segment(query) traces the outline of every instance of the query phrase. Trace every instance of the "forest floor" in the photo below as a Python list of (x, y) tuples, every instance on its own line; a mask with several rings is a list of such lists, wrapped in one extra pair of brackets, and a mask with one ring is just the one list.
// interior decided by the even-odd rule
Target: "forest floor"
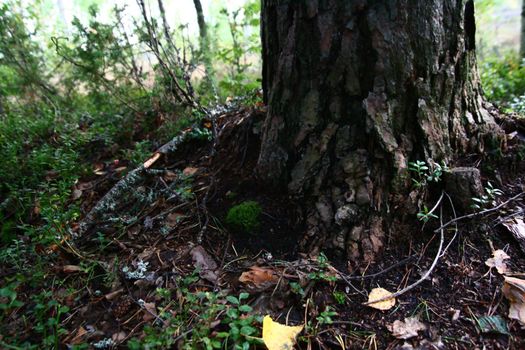
[[(45, 279), (58, 280), (48, 299), (68, 308), (45, 309), (41, 317), (44, 323), (50, 322), (60, 336), (56, 348), (179, 348), (264, 347), (260, 340), (263, 316), (268, 315), (282, 324), (305, 326), (297, 339), (297, 349), (525, 349), (525, 332), (519, 322), (508, 317), (510, 303), (502, 291), (506, 277), (523, 277), (525, 273), (525, 255), (506, 226), (516, 222), (525, 205), (522, 197), (516, 197), (498, 210), (449, 226), (445, 232), (446, 251), (440, 256), (430, 277), (412, 290), (398, 297), (395, 306), (385, 311), (364, 305), (371, 290), (379, 286), (393, 292), (416, 282), (432, 264), (439, 246), (438, 219), (424, 225), (415, 218), (402, 239), (390, 240), (378, 262), (357, 269), (347, 265), (344, 259), (333, 252), (310, 256), (299, 252), (297, 247), (302, 233), (300, 212), (297, 205), (281, 192), (261, 185), (252, 177), (259, 146), (259, 131), (264, 114), (261, 110), (240, 108), (224, 113), (213, 122), (205, 120), (183, 132), (190, 138), (175, 149), (154, 154), (137, 178), (130, 180), (127, 163), (93, 153), (93, 174), (80, 178), (71, 194), (81, 201), (82, 216), (64, 244), (41, 247), (42, 254), (55, 253), (59, 255), (53, 265), (45, 267)], [(524, 191), (523, 163), (511, 146), (492, 167), (477, 157), (462, 160), (463, 164), (474, 164), (481, 168), (484, 183), (490, 180), (505, 193), (496, 199), (499, 205)], [(257, 202), (262, 206), (261, 224), (251, 233), (231, 232), (223, 222), (230, 207), (248, 200)], [(21, 317), (25, 306), (4, 308), (10, 312), (3, 319), (5, 334), (0, 335), (0, 341), (17, 336), (19, 342), (36, 337), (35, 328), (40, 326)], [(501, 271), (485, 263), (500, 249), (510, 258), (497, 261)], [(30, 282), (16, 292), (22, 298), (32, 293)], [(14, 272), (0, 267), (3, 282)], [(121, 190), (108, 193), (119, 181), (124, 185)], [(452, 213), (445, 213), (444, 221), (452, 219)], [(217, 134), (215, 141), (210, 140), (209, 134)], [(108, 205), (99, 207), (103, 197)], [(408, 318), (414, 322), (400, 324)]]

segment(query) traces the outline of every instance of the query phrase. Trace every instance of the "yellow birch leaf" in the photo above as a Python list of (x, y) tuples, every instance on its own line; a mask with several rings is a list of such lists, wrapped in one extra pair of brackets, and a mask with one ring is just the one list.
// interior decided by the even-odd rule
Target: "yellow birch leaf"
[[(393, 293), (391, 293), (385, 289), (381, 288), (373, 288), (369, 294), (369, 297), (368, 302), (373, 302), (374, 300), (378, 300), (388, 296), (392, 294)], [(368, 306), (379, 310), (388, 310), (392, 308), (395, 304), (396, 301), (395, 298), (391, 298), (383, 301), (374, 303), (368, 304)]]
[(283, 325), (273, 321), (271, 317), (267, 315), (263, 320), (263, 331), (262, 337), (265, 344), (269, 350), (289, 350), (293, 349), (294, 342), (296, 337), (303, 329), (303, 325), (297, 326), (289, 326)]

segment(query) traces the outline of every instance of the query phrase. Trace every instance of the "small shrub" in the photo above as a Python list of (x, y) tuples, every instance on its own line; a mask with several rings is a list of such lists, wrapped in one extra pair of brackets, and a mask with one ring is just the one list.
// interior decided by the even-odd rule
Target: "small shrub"
[(485, 58), (480, 65), (480, 72), (483, 89), (489, 101), (497, 103), (505, 112), (514, 111), (520, 113), (525, 113), (525, 66), (524, 62), (516, 52), (507, 52), (499, 55), (495, 54)]
[(254, 201), (246, 201), (232, 207), (228, 212), (226, 219), (226, 223), (234, 229), (245, 232), (250, 232), (258, 228), (260, 224), (259, 217), (262, 211), (260, 204)]

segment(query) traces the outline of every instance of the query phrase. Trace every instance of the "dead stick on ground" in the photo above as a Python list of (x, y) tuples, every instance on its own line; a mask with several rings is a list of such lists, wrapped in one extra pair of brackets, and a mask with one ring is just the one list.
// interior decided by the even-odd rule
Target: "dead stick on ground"
[(434, 231), (436, 233), (445, 228), (461, 220), (468, 219), (480, 216), (482, 216), (489, 213), (497, 211), (503, 207), (514, 201), (525, 194), (525, 192), (521, 192), (502, 203), (495, 207), (483, 210), (483, 211), (478, 212), (469, 214), (455, 218), (442, 225)]
[[(440, 242), (439, 246), (438, 251), (430, 267), (427, 271), (419, 280), (403, 289), (388, 296), (374, 300), (364, 303), (364, 305), (368, 305), (373, 304), (398, 297), (402, 295), (411, 290), (420, 284), (429, 277), (432, 272), (436, 266), (441, 254), (444, 242), (444, 230), (443, 227), (440, 231)], [(442, 224), (442, 207), (440, 210), (440, 220)]]
[[(439, 246), (438, 251), (430, 267), (427, 271), (419, 280), (412, 284), (392, 294), (378, 299), (363, 303), (363, 305), (368, 305), (373, 304), (398, 297), (407, 292), (411, 290), (420, 284), (429, 277), (436, 265), (441, 255), (442, 250), (444, 242), (444, 230), (445, 229), (441, 228), (440, 233), (440, 242)], [(434, 207), (430, 212), (431, 214), (435, 210), (441, 202), (444, 196), (444, 192), (443, 191), (438, 201)], [(442, 207), (440, 207), (440, 223), (443, 228), (442, 219)]]
[[(440, 232), (440, 243), (438, 251), (431, 266), (423, 276), (419, 280), (403, 289), (390, 295), (377, 299), (362, 304), (367, 305), (373, 304), (398, 297), (402, 295), (411, 290), (420, 284), (429, 277), (436, 265), (438, 261), (442, 254), (444, 239), (444, 229), (449, 226), (461, 220), (481, 216), (498, 210), (525, 194), (525, 192), (522, 192), (515, 196), (493, 208), (487, 209), (477, 213), (474, 213), (455, 218), (444, 224), (443, 225), (442, 218), (442, 209), (441, 207), (440, 223), (440, 227), (433, 231), (436, 232)], [(434, 210), (441, 201), (444, 193), (443, 192), (438, 202), (431, 212)]]

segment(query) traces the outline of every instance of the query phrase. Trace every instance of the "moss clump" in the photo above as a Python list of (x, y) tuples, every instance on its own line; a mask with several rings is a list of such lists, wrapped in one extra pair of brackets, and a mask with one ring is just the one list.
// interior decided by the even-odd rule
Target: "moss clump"
[(226, 219), (226, 223), (234, 229), (242, 232), (249, 233), (256, 229), (260, 226), (260, 222), (259, 217), (262, 211), (260, 204), (254, 201), (246, 201), (241, 203), (230, 208), (227, 214)]

